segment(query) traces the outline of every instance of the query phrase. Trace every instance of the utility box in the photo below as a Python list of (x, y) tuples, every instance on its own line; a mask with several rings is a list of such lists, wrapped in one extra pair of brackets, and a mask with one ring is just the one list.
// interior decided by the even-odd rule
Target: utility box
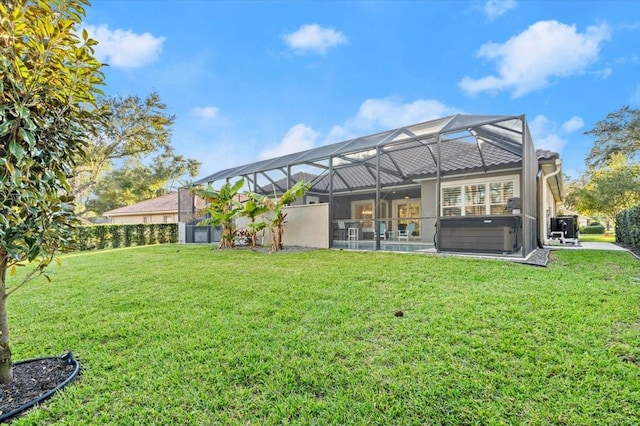
[(521, 251), (521, 217), (514, 215), (505, 215), (503, 216), (475, 216), (443, 217), (439, 219), (438, 234), (437, 238), (439, 242), (438, 251), (508, 254)]

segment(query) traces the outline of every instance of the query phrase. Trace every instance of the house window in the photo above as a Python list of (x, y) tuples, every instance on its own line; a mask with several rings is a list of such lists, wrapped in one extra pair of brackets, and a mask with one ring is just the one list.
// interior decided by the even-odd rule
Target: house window
[(149, 217), (145, 216), (143, 216), (143, 223), (149, 223)]
[(465, 185), (465, 215), (469, 216), (476, 215), (486, 215), (486, 184), (475, 184), (473, 185)]
[(514, 181), (498, 181), (500, 182), (478, 183), (447, 187), (442, 188), (442, 216), (461, 216), (494, 215), (507, 214), (512, 212), (507, 211), (507, 205), (508, 199), (514, 197)]
[(374, 202), (370, 200), (365, 201), (357, 201), (352, 203), (352, 218), (358, 221), (359, 225), (364, 228), (373, 228), (374, 210)]
[(513, 190), (513, 181), (507, 181), (503, 182), (496, 182), (490, 184), (490, 211), (492, 215), (501, 214), (507, 213), (507, 205), (508, 199), (514, 197)]
[(163, 216), (163, 223), (170, 223), (171, 216)]
[(420, 235), (420, 207), (421, 203), (419, 199), (411, 199), (409, 200), (398, 200), (395, 204), (395, 212), (398, 219), (398, 230), (404, 230), (408, 224), (413, 223), (415, 227), (412, 235)]
[(462, 191), (461, 187), (449, 187), (447, 188), (443, 188), (442, 205), (442, 216), (461, 216), (462, 198)]

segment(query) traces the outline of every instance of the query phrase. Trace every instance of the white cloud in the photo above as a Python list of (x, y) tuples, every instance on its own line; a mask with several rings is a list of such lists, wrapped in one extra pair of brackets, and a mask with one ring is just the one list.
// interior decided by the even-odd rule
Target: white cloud
[(567, 133), (571, 133), (576, 131), (584, 127), (584, 121), (581, 117), (575, 116), (573, 117), (562, 124), (562, 128), (563, 132)]
[(165, 38), (163, 37), (156, 37), (149, 33), (137, 34), (129, 30), (120, 30), (122, 29), (111, 30), (105, 25), (94, 26), (90, 25), (85, 27), (91, 37), (100, 43), (95, 47), (96, 57), (101, 61), (107, 63), (112, 67), (127, 68), (139, 68), (154, 62), (159, 58)]
[(291, 153), (303, 151), (314, 147), (318, 138), (318, 133), (311, 128), (303, 124), (297, 124), (290, 128), (284, 138), (278, 145), (266, 149), (261, 152), (259, 156), (260, 159), (268, 159), (282, 156)]
[(489, 20), (493, 20), (504, 14), (508, 11), (516, 7), (517, 4), (515, 0), (490, 0), (485, 3), (483, 10)]
[(491, 42), (480, 46), (477, 57), (497, 61), (498, 76), (488, 76), (475, 79), (465, 76), (458, 85), (471, 95), (485, 91), (496, 91), (511, 90), (514, 98), (547, 86), (553, 77), (566, 77), (581, 73), (591, 64), (597, 60), (601, 43), (610, 38), (610, 28), (605, 24), (588, 27), (584, 33), (578, 33), (574, 25), (568, 25), (554, 21), (541, 21), (532, 25), (526, 30), (501, 44)]
[(206, 106), (202, 107), (195, 107), (191, 109), (191, 114), (196, 117), (200, 118), (209, 119), (213, 119), (218, 117), (219, 111), (218, 107), (210, 106)]
[[(406, 103), (394, 98), (385, 98), (381, 99), (368, 99), (361, 104), (355, 116), (349, 119), (343, 124), (334, 126), (321, 143), (326, 144), (342, 141), (381, 131), (452, 115), (460, 111), (433, 100), (425, 100), (421, 99)], [(262, 151), (259, 156), (260, 159), (268, 159), (313, 148), (317, 146), (321, 135), (310, 127), (303, 124), (297, 124), (291, 127), (281, 142)]]
[(312, 52), (325, 55), (330, 48), (343, 44), (347, 42), (347, 37), (342, 33), (333, 29), (323, 28), (317, 24), (303, 25), (295, 32), (283, 35), (283, 39), (289, 48), (299, 53)]
[(538, 115), (529, 123), (535, 147), (539, 149), (546, 149), (560, 153), (568, 141), (564, 138), (565, 134), (573, 132), (584, 125), (583, 119), (575, 116), (563, 123), (559, 129), (555, 122), (542, 115)]
[(444, 105), (440, 101), (419, 99), (409, 103), (404, 103), (400, 100), (395, 98), (385, 98), (381, 99), (368, 99), (362, 103), (355, 117), (350, 118), (345, 124), (334, 126), (329, 133), (326, 139), (328, 143), (344, 140), (368, 133), (400, 127), (454, 114), (461, 111)]
[(593, 72), (595, 73), (595, 74), (600, 76), (603, 80), (608, 78), (612, 75), (613, 71), (613, 69), (609, 67), (608, 67), (598, 71)]

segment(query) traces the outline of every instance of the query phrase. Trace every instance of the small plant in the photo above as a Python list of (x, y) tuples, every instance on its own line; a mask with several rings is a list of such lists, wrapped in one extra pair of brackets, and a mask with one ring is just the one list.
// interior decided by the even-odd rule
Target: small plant
[(241, 212), (241, 216), (249, 217), (251, 221), (248, 226), (249, 238), (251, 247), (256, 247), (257, 233), (259, 232), (267, 227), (267, 223), (264, 221), (257, 222), (255, 219), (269, 211), (269, 207), (266, 196), (250, 192), (246, 192), (244, 195), (248, 198), (243, 204), (243, 209)]
[(198, 225), (205, 225), (222, 226), (222, 231), (220, 248), (229, 248), (234, 246), (236, 238), (237, 229), (234, 221), (236, 217), (242, 209), (242, 205), (235, 198), (238, 194), (239, 190), (244, 186), (244, 179), (240, 179), (232, 185), (230, 182), (225, 183), (218, 192), (210, 186), (207, 188), (194, 188), (192, 192), (196, 195), (202, 197), (208, 204), (201, 212), (208, 214), (208, 218), (198, 223)]
[(287, 214), (283, 212), (284, 207), (294, 202), (298, 197), (302, 196), (310, 189), (311, 185), (302, 181), (299, 181), (285, 192), (280, 198), (266, 199), (272, 215), (271, 221), (267, 223), (267, 226), (271, 232), (272, 243), (271, 246), (271, 251), (283, 250), (283, 240), (284, 226), (286, 222)]
[(249, 245), (252, 239), (252, 236), (250, 230), (246, 229), (241, 229), (236, 232), (236, 235), (235, 244), (239, 246), (245, 246)]

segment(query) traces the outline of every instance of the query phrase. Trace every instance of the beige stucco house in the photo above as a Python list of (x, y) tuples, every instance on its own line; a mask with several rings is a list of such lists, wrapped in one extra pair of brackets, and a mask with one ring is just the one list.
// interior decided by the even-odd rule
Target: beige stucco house
[(119, 224), (136, 224), (167, 223), (178, 223), (178, 192), (172, 192), (165, 195), (155, 198), (147, 200), (131, 205), (125, 206), (105, 212), (104, 215), (110, 219), (112, 223)]

